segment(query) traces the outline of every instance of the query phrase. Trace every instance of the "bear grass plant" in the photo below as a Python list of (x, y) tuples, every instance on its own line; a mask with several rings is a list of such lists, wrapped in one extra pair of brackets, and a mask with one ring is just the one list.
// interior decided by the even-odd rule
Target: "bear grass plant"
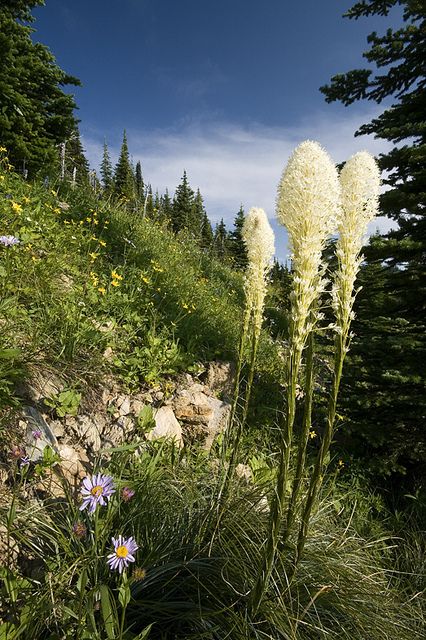
[[(80, 509), (82, 496), (66, 489), (66, 497), (41, 504), (24, 502), (21, 489), (31, 490), (31, 470), (16, 470), (19, 488), (12, 508), (2, 510), (2, 521), (9, 519), (9, 538), (19, 544), (20, 559), (6, 551), (4, 558), (0, 637), (11, 639), (117, 639), (121, 638), (180, 639), (196, 638), (245, 640), (249, 638), (298, 639), (336, 638), (385, 640), (421, 637), (420, 621), (415, 605), (398, 597), (395, 576), (380, 565), (385, 541), (363, 539), (336, 508), (336, 496), (324, 496), (311, 522), (311, 530), (296, 578), (288, 585), (288, 552), (280, 550), (272, 574), (268, 597), (263, 599), (255, 616), (247, 603), (254, 587), (268, 526), (268, 514), (263, 498), (270, 487), (248, 484), (232, 476), (226, 505), (222, 512), (212, 500), (217, 476), (213, 462), (202, 453), (188, 455), (164, 443), (138, 447), (137, 443), (108, 452), (108, 460), (99, 459), (98, 472), (112, 478), (114, 493), (92, 513)], [(139, 548), (123, 573), (110, 568), (107, 557), (114, 551), (112, 537), (134, 540)]]

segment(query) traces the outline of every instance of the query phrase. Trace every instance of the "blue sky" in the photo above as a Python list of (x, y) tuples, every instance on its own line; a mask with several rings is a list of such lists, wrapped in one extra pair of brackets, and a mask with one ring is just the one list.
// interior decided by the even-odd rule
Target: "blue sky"
[[(273, 220), (276, 188), (280, 175), (292, 149), (305, 138), (316, 139), (324, 145), (337, 162), (362, 148), (377, 153), (388, 148), (386, 143), (352, 136), (358, 126), (381, 111), (377, 105), (361, 102), (347, 109), (338, 104), (327, 105), (319, 89), (333, 74), (366, 65), (362, 55), (369, 32), (400, 24), (401, 15), (395, 10), (388, 19), (371, 18), (354, 21), (340, 17), (353, 2), (349, 0), (141, 0), (46, 0), (46, 6), (34, 11), (36, 32), (33, 37), (48, 46), (66, 71), (80, 78), (83, 86), (75, 91), (83, 143), (92, 166), (97, 169), (105, 136), (114, 160), (119, 150), (123, 128), (127, 130), (130, 150), (135, 162), (141, 160), (145, 180), (161, 191), (168, 187), (172, 193), (186, 168), (192, 187), (201, 189), (210, 218), (215, 221), (223, 217), (230, 226), (240, 205), (263, 207)], [(277, 255), (286, 256), (284, 238)]]

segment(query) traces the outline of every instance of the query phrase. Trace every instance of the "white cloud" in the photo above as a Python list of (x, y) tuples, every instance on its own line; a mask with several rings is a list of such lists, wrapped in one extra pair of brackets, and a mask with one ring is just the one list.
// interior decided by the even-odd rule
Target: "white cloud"
[[(167, 188), (172, 192), (180, 181), (184, 168), (187, 172), (192, 188), (200, 188), (210, 218), (214, 222), (223, 217), (229, 227), (233, 220), (242, 202), (246, 210), (253, 206), (263, 207), (271, 219), (274, 215), (274, 204), (277, 185), (284, 167), (293, 148), (305, 139), (314, 139), (321, 143), (336, 162), (341, 162), (359, 150), (367, 150), (376, 155), (390, 148), (390, 144), (365, 136), (356, 139), (353, 134), (360, 125), (377, 115), (378, 111), (374, 110), (355, 116), (337, 117), (335, 113), (327, 116), (322, 113), (304, 120), (297, 126), (292, 128), (270, 127), (254, 123), (248, 126), (219, 122), (192, 122), (167, 130), (127, 130), (129, 145), (134, 162), (139, 160), (142, 165), (144, 179), (161, 193)], [(102, 153), (103, 138), (85, 135), (82, 140), (89, 160), (94, 167), (98, 167)], [(391, 223), (388, 219), (380, 219), (371, 224), (370, 233), (388, 230)], [(285, 233), (280, 233), (277, 244), (279, 257), (284, 258), (287, 251)], [(114, 160), (118, 157), (119, 147), (110, 147), (110, 153)]]

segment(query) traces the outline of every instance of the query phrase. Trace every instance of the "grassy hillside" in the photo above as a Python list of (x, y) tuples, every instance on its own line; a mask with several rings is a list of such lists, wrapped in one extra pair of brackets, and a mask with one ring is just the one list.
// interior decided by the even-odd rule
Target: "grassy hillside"
[[(38, 184), (28, 184), (8, 170), (7, 159), (2, 158), (0, 189), (0, 235), (16, 238), (18, 242), (12, 246), (1, 245), (0, 280), (1, 293), (0, 312), (4, 403), (17, 368), (23, 369), (41, 364), (60, 369), (62, 374), (74, 379), (94, 380), (110, 369), (130, 387), (136, 387), (142, 380), (152, 382), (167, 374), (198, 367), (203, 360), (234, 357), (239, 333), (243, 300), (243, 281), (241, 276), (202, 251), (187, 236), (176, 237), (163, 225), (129, 212), (125, 202), (112, 204), (99, 199), (91, 189), (63, 190)], [(281, 362), (276, 349), (265, 333), (258, 367), (279, 377)]]

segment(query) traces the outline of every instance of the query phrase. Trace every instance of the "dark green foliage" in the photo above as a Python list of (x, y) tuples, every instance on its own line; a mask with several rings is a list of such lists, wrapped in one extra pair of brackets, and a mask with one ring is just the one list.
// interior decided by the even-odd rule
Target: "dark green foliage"
[(200, 243), (203, 248), (207, 249), (211, 248), (214, 239), (212, 227), (209, 219), (206, 212), (204, 210), (203, 218), (202, 222), (201, 237)]
[(184, 171), (180, 185), (177, 187), (173, 201), (173, 210), (172, 229), (176, 232), (186, 229), (191, 230), (191, 223), (193, 218), (194, 208), (194, 193), (189, 184), (186, 171)]
[(234, 220), (234, 230), (229, 233), (229, 237), (228, 246), (231, 257), (236, 268), (244, 270), (247, 265), (247, 251), (243, 240), (242, 233), (245, 217), (242, 204)]
[(173, 204), (167, 189), (166, 189), (165, 193), (161, 196), (160, 200), (159, 219), (169, 224), (172, 219), (173, 213)]
[(221, 222), (216, 225), (214, 234), (214, 238), (213, 242), (214, 246), (214, 251), (215, 255), (221, 258), (228, 256), (228, 235), (226, 226), (222, 217)]
[(206, 212), (204, 206), (203, 199), (198, 188), (194, 198), (193, 205), (192, 207), (191, 218), (189, 222), (188, 228), (192, 236), (199, 242), (200, 242), (202, 235), (203, 225), (205, 221), (206, 216)]
[(144, 204), (144, 215), (145, 215), (152, 219), (154, 216), (154, 202), (152, 190), (152, 186), (149, 184), (146, 191), (145, 195)]
[(104, 141), (103, 150), (103, 155), (101, 164), (100, 169), (100, 173), (102, 180), (102, 185), (105, 191), (109, 192), (113, 185), (113, 172), (112, 165), (106, 141)]
[(67, 179), (71, 179), (75, 176), (77, 182), (80, 184), (86, 180), (87, 182), (89, 171), (89, 165), (84, 153), (77, 125), (75, 129), (66, 143), (65, 152), (65, 176)]
[(281, 264), (278, 260), (274, 259), (269, 277), (270, 281), (265, 308), (265, 317), (269, 330), (273, 336), (282, 339), (286, 339), (288, 334), (288, 316), (290, 304), (291, 280), (291, 274), (286, 265)]
[(356, 335), (346, 370), (346, 386), (343, 395), (349, 420), (348, 430), (359, 439), (360, 448), (372, 466), (387, 472), (397, 469), (423, 472), (426, 464), (426, 435), (421, 426), (424, 420), (424, 363), (426, 359), (424, 311), (425, 200), (426, 188), (426, 91), (424, 67), (426, 56), (426, 15), (424, 3), (414, 0), (368, 0), (355, 4), (346, 15), (351, 18), (374, 15), (386, 16), (393, 7), (402, 5), (404, 22), (399, 30), (388, 29), (382, 37), (374, 32), (367, 38), (371, 48), (363, 55), (378, 70), (360, 69), (333, 77), (330, 85), (321, 88), (328, 102), (338, 100), (347, 106), (362, 98), (380, 103), (388, 97), (394, 102), (376, 118), (359, 129), (357, 135), (370, 134), (398, 145), (379, 157), (379, 165), (385, 173), (383, 182), (389, 188), (381, 197), (381, 211), (398, 222), (398, 227), (382, 238), (374, 238), (366, 253), (366, 261), (359, 279), (365, 288), (360, 294), (356, 310), (358, 316), (354, 328)]
[(406, 283), (407, 274), (396, 266), (384, 264), (374, 256), (387, 241), (378, 236), (373, 238), (367, 252), (368, 262), (361, 271), (358, 283), (363, 287), (356, 302), (356, 316), (353, 326), (355, 335), (347, 361), (341, 397), (342, 412), (350, 418), (342, 431), (348, 450), (368, 457), (370, 469), (382, 473), (410, 470), (412, 476), (420, 480), (426, 473), (426, 440), (422, 418), (426, 411), (426, 399), (424, 379), (425, 323), (420, 311), (420, 303), (416, 287), (402, 288)]
[(17, 0), (2, 2), (0, 8), (0, 144), (8, 149), (11, 162), (18, 171), (28, 170), (30, 176), (41, 170), (46, 174), (58, 167), (58, 154), (56, 145), (69, 139), (76, 129), (76, 120), (73, 114), (75, 104), (73, 96), (65, 94), (61, 87), (65, 85), (78, 85), (79, 81), (68, 75), (58, 67), (53, 56), (46, 47), (38, 43), (34, 44), (31, 39), (32, 29), (19, 21), (30, 21), (30, 12), (33, 7), (43, 3), (37, 1), (21, 2)]
[(141, 201), (143, 197), (144, 191), (144, 184), (142, 174), (141, 164), (139, 160), (136, 165), (135, 174), (135, 186), (136, 196), (139, 201)]
[(120, 197), (130, 201), (134, 196), (135, 188), (133, 172), (131, 167), (128, 146), (126, 133), (124, 130), (122, 144), (119, 158), (115, 169), (114, 178), (114, 194), (118, 197)]

